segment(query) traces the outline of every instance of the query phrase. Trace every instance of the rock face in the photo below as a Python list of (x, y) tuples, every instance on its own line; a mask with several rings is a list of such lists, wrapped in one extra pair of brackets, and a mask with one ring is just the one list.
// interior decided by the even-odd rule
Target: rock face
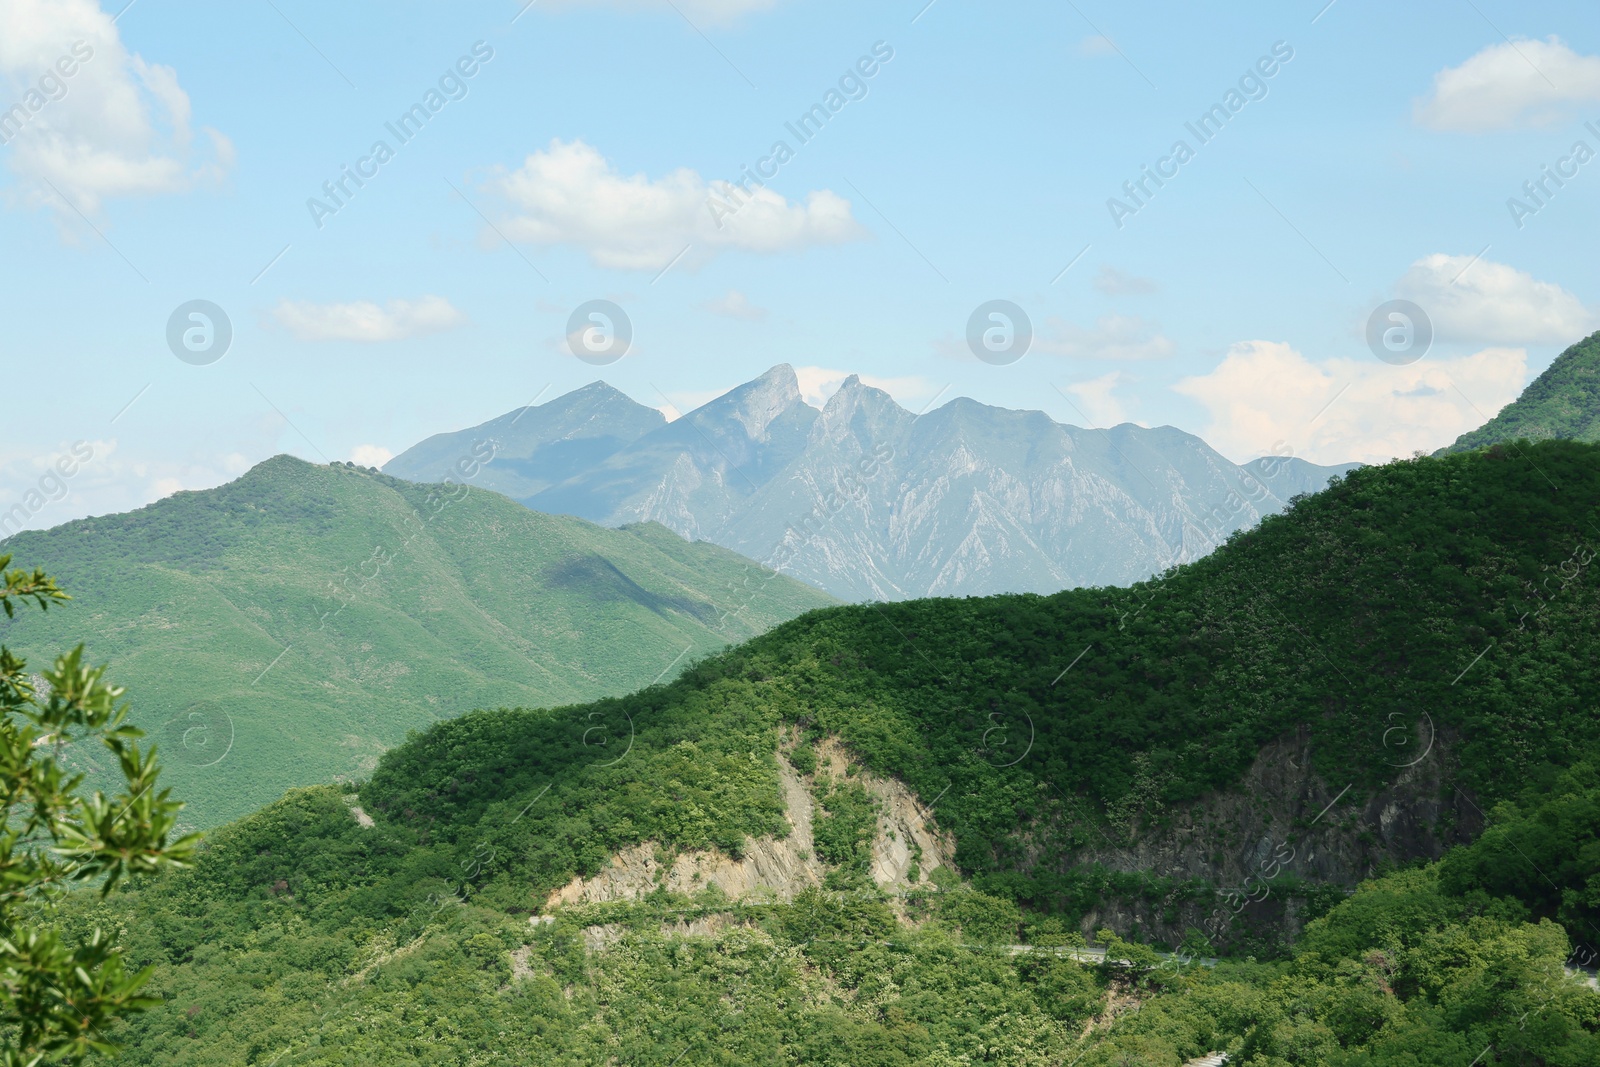
[[(730, 901), (789, 900), (804, 889), (822, 886), (826, 870), (814, 855), (812, 838), (813, 800), (807, 785), (785, 757), (795, 740), (789, 736), (780, 747), (779, 774), (790, 831), (786, 837), (750, 839), (738, 859), (715, 849), (688, 851), (669, 857), (659, 855), (656, 844), (646, 841), (616, 854), (608, 867), (589, 878), (577, 878), (548, 897), (543, 910), (579, 904), (635, 899), (663, 886), (671, 892), (693, 895), (715, 885)], [(858, 771), (854, 778), (879, 799), (880, 810), (872, 847), (871, 876), (876, 884), (888, 890), (909, 888), (914, 857), (920, 849), (918, 883), (927, 881), (927, 872), (941, 865), (952, 865), (953, 841), (932, 827), (911, 793), (901, 782)], [(816, 747), (819, 764), (841, 779), (852, 766), (846, 750), (830, 739)]]
[(1115, 871), (1139, 871), (1176, 880), (1202, 879), (1221, 889), (1221, 897), (1200, 902), (1111, 901), (1086, 915), (1081, 926), (1086, 935), (1105, 925), (1124, 932), (1135, 928), (1176, 944), (1190, 927), (1204, 930), (1208, 921), (1238, 913), (1251, 926), (1293, 939), (1303, 923), (1293, 903), (1256, 899), (1264, 882), (1276, 874), (1346, 889), (1374, 873), (1378, 863), (1437, 859), (1451, 847), (1477, 837), (1486, 821), (1474, 798), (1449, 785), (1453, 739), (1434, 735), (1431, 723), (1418, 723), (1410, 743), (1396, 747), (1393, 777), (1377, 791), (1360, 791), (1348, 782), (1326, 782), (1310, 771), (1309, 743), (1303, 734), (1280, 739), (1264, 747), (1238, 787), (1213, 794), (1143, 828), (1071, 855), (1066, 865), (1097, 863)]
[[(1411, 739), (1394, 738), (1394, 774), (1377, 790), (1357, 790), (1351, 782), (1327, 782), (1312, 772), (1307, 735), (1286, 736), (1264, 747), (1239, 785), (1121, 829), (1111, 825), (1092, 833), (1100, 843), (1057, 858), (1034, 857), (1034, 863), (1052, 863), (1062, 872), (1085, 865), (1170, 879), (1175, 887), (1203, 881), (1217, 890), (1195, 898), (1175, 890), (1167, 899), (1107, 897), (1081, 918), (1080, 931), (1089, 939), (1102, 928), (1177, 945), (1190, 929), (1200, 929), (1217, 944), (1252, 937), (1294, 939), (1304, 925), (1303, 900), (1271, 898), (1260, 890), (1272, 877), (1289, 876), (1317, 886), (1349, 889), (1383, 863), (1433, 859), (1480, 834), (1485, 820), (1474, 799), (1447, 784), (1451, 776), (1453, 738), (1433, 735), (1431, 723), (1418, 723)], [(786, 757), (798, 739), (791, 733), (780, 742), (780, 774), (790, 831), (786, 837), (749, 840), (739, 859), (712, 849), (662, 856), (650, 841), (625, 850), (593, 877), (577, 879), (548, 896), (543, 909), (641, 897), (661, 887), (690, 896), (715, 885), (730, 901), (788, 901), (804, 889), (823, 886), (826, 871), (812, 853), (813, 796)], [(892, 892), (929, 882), (928, 873), (940, 866), (953, 868), (954, 840), (938, 830), (913, 793), (896, 779), (881, 779), (861, 769), (836, 739), (815, 744), (819, 773), (859, 782), (880, 801), (870, 869), (874, 884)], [(663, 925), (662, 933), (694, 936), (718, 933), (739, 921), (726, 913)], [(587, 944), (597, 952), (624, 935), (621, 925), (586, 929)]]
[(1042, 412), (999, 409), (961, 398), (917, 417), (884, 393), (849, 377), (820, 412), (803, 402), (793, 369), (782, 365), (671, 423), (600, 382), (536, 408), (520, 409), (480, 427), (430, 439), (391, 461), (385, 471), (418, 480), (442, 480), (467, 444), (494, 441), (497, 456), (474, 479), (537, 510), (571, 514), (610, 526), (655, 520), (687, 538), (710, 540), (851, 601), (1016, 592), (1048, 593), (1075, 586), (1129, 583), (1206, 554), (1231, 533), (1283, 508), (1294, 494), (1315, 491), (1349, 467), (1320, 467), (1288, 457), (1235, 465), (1195, 437), (1170, 427), (1085, 429), (1059, 424)]
[(368, 829), (375, 827), (375, 821), (358, 802), (358, 797), (354, 794), (349, 794), (346, 799), (351, 814), (361, 828)]

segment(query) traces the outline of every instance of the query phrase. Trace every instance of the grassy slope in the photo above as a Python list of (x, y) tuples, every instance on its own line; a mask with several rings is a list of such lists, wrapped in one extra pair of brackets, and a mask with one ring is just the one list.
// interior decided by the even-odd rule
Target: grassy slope
[(1518, 439), (1542, 440), (1555, 438), (1594, 442), (1600, 441), (1600, 333), (1596, 333), (1567, 349), (1525, 389), (1521, 396), (1482, 427), (1464, 434), (1440, 453), (1463, 451)]
[(8, 540), (17, 565), (45, 565), (76, 598), (66, 608), (0, 625), (3, 641), (35, 662), (79, 641), (134, 694), (134, 718), (161, 743), (172, 783), (196, 825), (211, 826), (241, 816), (294, 786), (367, 773), (383, 749), (402, 741), (408, 731), (477, 707), (568, 704), (636, 689), (668, 670), (831, 599), (789, 579), (747, 579), (748, 560), (707, 543), (690, 544), (658, 527), (607, 530), (575, 519), (536, 514), (496, 494), (472, 490), (453, 503), (433, 489), (354, 469), (315, 466), (280, 456), (218, 490), (182, 494), (133, 513), (90, 519)]
[[(696, 666), (675, 682), (585, 708), (477, 713), (449, 721), (387, 754), (360, 796), (378, 825), (359, 829), (334, 789), (304, 790), (218, 833), (198, 870), (143, 887), (97, 912), (133, 937), (167, 1005), (127, 1031), (134, 1063), (268, 1062), (287, 1049), (292, 1063), (429, 1062), (667, 1062), (696, 1046), (691, 1063), (1050, 1063), (1076, 1060), (1088, 989), (1076, 965), (957, 949), (947, 932), (899, 930), (879, 901), (850, 895), (746, 912), (756, 930), (685, 945), (661, 940), (651, 911), (695, 903), (664, 900), (645, 905), (636, 939), (606, 958), (585, 957), (572, 924), (533, 933), (521, 917), (573, 873), (595, 871), (617, 847), (648, 838), (679, 847), (725, 845), (781, 827), (772, 740), (784, 720), (844, 734), (867, 761), (934, 795), (968, 873), (1040, 910), (1080, 911), (1071, 886), (1029, 856), (1065, 857), (1073, 841), (1051, 829), (1065, 799), (1105, 814), (1153, 797), (1177, 800), (1236, 778), (1261, 741), (1299, 724), (1313, 731), (1319, 767), (1369, 785), (1387, 773), (1381, 739), (1391, 708), (1424, 707), (1461, 736), (1459, 780), (1484, 797), (1532, 802), (1597, 788), (1592, 777), (1551, 789), (1552, 768), (1600, 750), (1600, 585), (1588, 564), (1540, 610), (1523, 583), (1558, 574), (1575, 546), (1600, 543), (1600, 448), (1549, 442), (1364, 469), (1163, 581), (1135, 589), (842, 608), (815, 613)], [(1485, 1041), (1520, 1040), (1520, 1006), (1556, 1003), (1536, 987), (1559, 970), (1566, 934), (1520, 924), (1527, 917), (1593, 925), (1595, 800), (1574, 799), (1520, 823), (1508, 805), (1474, 860), (1446, 864), (1451, 900), (1413, 879), (1357, 899), (1291, 971), (1245, 967), (1193, 985), (1166, 1012), (1139, 1013), (1092, 1062), (1167, 1063), (1253, 1037), (1259, 1063), (1320, 1063), (1379, 1032), (1421, 1046), (1488, 1025)], [(1039, 935), (999, 901), (953, 891), (910, 906), (996, 939)], [(1565, 1006), (1540, 1017), (1592, 1055), (1600, 1013)], [(991, 731), (1022, 713), (1037, 726), (1033, 747), (1010, 768), (1013, 742)], [(1517, 957), (1515, 979), (1476, 967), (1476, 946)], [(530, 977), (513, 981), (507, 951), (531, 941)], [(596, 725), (629, 747), (595, 745)], [(1482, 893), (1518, 895), (1525, 904), (1494, 904)], [(1406, 982), (1384, 978), (1397, 960)]]

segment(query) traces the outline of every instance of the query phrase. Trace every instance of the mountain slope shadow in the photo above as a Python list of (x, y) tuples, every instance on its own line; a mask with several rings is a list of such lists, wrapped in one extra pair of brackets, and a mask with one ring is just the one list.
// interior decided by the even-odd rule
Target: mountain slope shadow
[(672, 612), (693, 617), (702, 622), (715, 622), (719, 610), (709, 602), (683, 596), (665, 596), (646, 590), (608, 560), (596, 554), (591, 553), (563, 560), (545, 569), (543, 579), (551, 588), (579, 590), (597, 602), (634, 602), (664, 617)]

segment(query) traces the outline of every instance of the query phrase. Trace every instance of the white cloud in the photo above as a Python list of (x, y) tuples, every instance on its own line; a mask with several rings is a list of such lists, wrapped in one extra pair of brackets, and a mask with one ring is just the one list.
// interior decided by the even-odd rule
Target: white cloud
[(1117, 50), (1113, 42), (1107, 37), (1098, 34), (1087, 36), (1081, 40), (1078, 46), (1078, 53), (1083, 56), (1099, 56), (1115, 54)]
[(1056, 317), (1049, 318), (1034, 345), (1037, 351), (1071, 358), (1126, 361), (1161, 358), (1171, 355), (1175, 349), (1173, 343), (1159, 332), (1158, 327), (1139, 316), (1108, 315), (1098, 319), (1093, 328), (1083, 328)]
[(759, 321), (765, 319), (769, 313), (768, 309), (752, 305), (744, 293), (731, 289), (724, 296), (706, 302), (700, 305), (702, 309), (720, 316), (747, 321)]
[(733, 387), (709, 390), (674, 390), (664, 395), (665, 403), (656, 406), (669, 422), (675, 421), (684, 415), (729, 392)]
[(382, 306), (366, 301), (324, 304), (283, 300), (273, 311), (273, 317), (298, 341), (317, 341), (340, 340), (364, 342), (392, 341), (428, 335), (452, 328), (467, 320), (445, 297), (425, 296), (415, 301), (393, 300)]
[(1415, 103), (1414, 116), (1419, 124), (1440, 130), (1475, 132), (1515, 128), (1548, 126), (1568, 116), (1572, 105), (1600, 100), (1600, 57), (1579, 55), (1553, 35), (1545, 40), (1519, 39), (1486, 47), (1458, 66), (1435, 74), (1431, 94)]
[(1094, 427), (1105, 428), (1129, 421), (1124, 406), (1110, 394), (1121, 382), (1124, 375), (1119, 371), (1113, 371), (1099, 377), (1067, 385), (1064, 391), (1077, 399), (1077, 405), (1081, 414)]
[[(855, 372), (815, 366), (795, 367), (802, 399), (814, 407), (823, 407), (849, 376)], [(884, 391), (903, 406), (912, 406), (933, 396), (935, 388), (931, 382), (921, 376), (911, 376), (887, 378), (866, 374), (859, 374), (862, 384)]]
[[(676, 4), (684, 15), (698, 23), (708, 23), (714, 25), (727, 25), (748, 14), (769, 10), (776, 6), (778, 0), (681, 0)], [(628, 10), (650, 10), (673, 14), (672, 6), (665, 0), (548, 0), (544, 6), (551, 8), (608, 6)]]
[(30, 206), (49, 203), (63, 220), (77, 216), (50, 188), (51, 184), (86, 214), (94, 215), (108, 198), (176, 193), (219, 179), (233, 164), (232, 143), (218, 131), (203, 127), (209, 150), (194, 151), (190, 102), (173, 69), (128, 53), (111, 18), (91, 0), (8, 0), (0, 6), (0, 115), (7, 123), (0, 131), (11, 149), (9, 167), (23, 182), (11, 199)]
[(727, 249), (773, 252), (852, 240), (862, 235), (848, 201), (829, 190), (810, 191), (804, 203), (791, 202), (769, 188), (758, 188), (731, 214), (713, 210), (713, 198), (731, 206), (735, 188), (722, 181), (709, 182), (689, 168), (680, 168), (655, 181), (640, 173), (627, 178), (617, 173), (598, 151), (582, 141), (553, 140), (546, 150), (533, 153), (514, 171), (499, 170), (484, 186), (507, 201), (514, 213), (499, 226), (511, 239), (536, 244), (568, 244), (584, 249), (595, 264), (607, 268), (660, 271), (691, 249), (696, 262)]
[(1537, 281), (1532, 276), (1507, 265), (1468, 256), (1434, 254), (1415, 261), (1396, 286), (1397, 294), (1420, 305), (1433, 321), (1438, 338), (1478, 344), (1526, 345), (1543, 343), (1572, 344), (1595, 328), (1596, 317), (1577, 297), (1553, 283)]
[(58, 442), (40, 453), (16, 448), (0, 451), (0, 541), (21, 529), (44, 529), (87, 516), (121, 512), (140, 507), (184, 489), (210, 488), (241, 475), (251, 464), (239, 451), (187, 461), (164, 458), (138, 458), (125, 455), (116, 438)]
[(1158, 291), (1158, 284), (1151, 279), (1127, 274), (1107, 264), (1102, 264), (1097, 273), (1093, 283), (1095, 288), (1103, 294), (1114, 296), (1131, 295), (1148, 295)]
[(1324, 465), (1348, 461), (1377, 462), (1443, 447), (1464, 432), (1482, 424), (1518, 395), (1527, 376), (1526, 353), (1520, 349), (1491, 348), (1454, 360), (1427, 360), (1400, 367), (1369, 358), (1336, 358), (1313, 363), (1286, 344), (1254, 340), (1233, 345), (1221, 363), (1209, 374), (1186, 378), (1174, 386), (1175, 391), (1199, 401), (1209, 412), (1211, 423), (1200, 435), (1217, 450), (1239, 463), (1270, 453), (1285, 443), (1299, 457)]
[(349, 460), (359, 466), (382, 468), (394, 455), (390, 450), (381, 446), (369, 444), (364, 444), (353, 447)]

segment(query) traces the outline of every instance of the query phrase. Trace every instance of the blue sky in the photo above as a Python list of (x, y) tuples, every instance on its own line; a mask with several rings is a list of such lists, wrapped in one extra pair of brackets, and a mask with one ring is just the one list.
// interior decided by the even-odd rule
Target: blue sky
[[(1171, 424), (1199, 434), (1236, 461), (1277, 449), (1319, 461), (1376, 460), (1440, 446), (1490, 416), (1567, 345), (1594, 329), (1599, 299), (1592, 267), (1600, 163), (1573, 149), (1599, 150), (1600, 23), (1578, 3), (1244, 3), (1213, 11), (1180, 4), (643, 0), (434, 4), (118, 1), (10, 0), (0, 12), (0, 110), (23, 108), (0, 155), (3, 357), (13, 399), (0, 443), (0, 511), (23, 499), (76, 440), (94, 456), (28, 513), (29, 526), (137, 506), (177, 489), (215, 486), (274, 453), (374, 462), (423, 438), (604, 378), (644, 403), (681, 412), (784, 361), (818, 403), (846, 372), (880, 383), (911, 409), (963, 395), (1080, 424)], [(629, 355), (601, 369), (573, 357), (563, 336), (571, 310), (594, 298), (621, 304), (634, 324)], [(1400, 365), (1375, 358), (1363, 333), (1373, 308), (1398, 297), (1423, 307), (1437, 336), (1426, 357)], [(965, 337), (973, 309), (998, 298), (1022, 307), (1036, 335), (1025, 357), (1000, 366), (974, 358)], [(165, 338), (173, 309), (198, 298), (222, 307), (234, 331), (226, 356), (203, 366), (176, 359)], [(742, 208), (722, 219), (710, 201), (784, 141), (792, 154)], [(386, 128), (433, 89), (438, 108), (405, 144)], [(360, 164), (372, 175), (331, 213), (323, 185)], [(804, 144), (785, 124), (832, 102), (826, 125)], [(1186, 126), (1220, 103), (1227, 123), (1204, 143)], [(1169, 171), (1164, 184), (1124, 193), (1150, 167)]]

